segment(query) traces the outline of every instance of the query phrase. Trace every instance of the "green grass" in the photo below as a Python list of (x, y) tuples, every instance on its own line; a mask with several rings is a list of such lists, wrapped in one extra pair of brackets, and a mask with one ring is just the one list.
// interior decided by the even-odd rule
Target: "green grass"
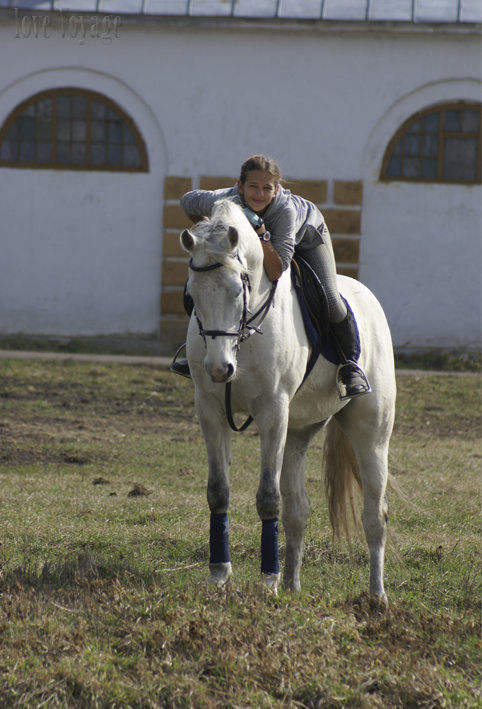
[(445, 371), (460, 372), (465, 371), (469, 372), (480, 373), (482, 365), (482, 356), (480, 351), (462, 351), (458, 350), (452, 351), (446, 351), (436, 348), (431, 349), (408, 351), (400, 351), (395, 353), (395, 359), (397, 368), (415, 369), (439, 371)]
[(387, 549), (386, 584), (391, 606), (385, 612), (368, 598), (368, 560), (364, 540), (354, 542), (353, 549), (332, 542), (320, 474), (321, 441), (315, 440), (308, 458), (307, 483), (311, 501), (301, 593), (271, 596), (258, 584), (260, 527), (255, 504), (259, 457), (258, 438), (252, 429), (234, 439), (230, 519), (234, 580), (225, 590), (215, 590), (206, 584), (209, 516), (206, 500), (206, 453), (193, 410), (191, 383), (152, 367), (85, 363), (0, 360), (0, 707), (278, 707), (480, 707), (480, 381), (477, 376), (403, 374), (398, 379), (397, 419), (390, 452), (391, 471), (401, 494), (390, 493), (390, 537)]

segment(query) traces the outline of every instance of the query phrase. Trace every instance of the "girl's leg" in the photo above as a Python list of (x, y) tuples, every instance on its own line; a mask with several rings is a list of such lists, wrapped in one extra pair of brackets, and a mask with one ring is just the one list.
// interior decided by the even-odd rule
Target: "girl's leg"
[(366, 377), (356, 363), (359, 355), (359, 347), (352, 318), (339, 294), (336, 271), (336, 265), (330, 236), (326, 226), (323, 235), (324, 243), (312, 248), (301, 252), (303, 257), (313, 269), (320, 279), (327, 297), (329, 318), (332, 333), (347, 363), (341, 370), (341, 378), (346, 389), (346, 396), (351, 397), (365, 393), (370, 390)]
[(300, 254), (308, 263), (313, 269), (320, 279), (325, 291), (327, 297), (330, 323), (337, 323), (343, 321), (347, 314), (347, 309), (340, 295), (338, 288), (335, 258), (329, 232), (325, 225), (323, 236), (324, 243), (307, 250), (300, 249)]

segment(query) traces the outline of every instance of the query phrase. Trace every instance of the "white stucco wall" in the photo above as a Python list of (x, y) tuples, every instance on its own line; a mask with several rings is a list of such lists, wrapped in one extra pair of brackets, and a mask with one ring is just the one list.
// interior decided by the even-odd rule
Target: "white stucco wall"
[(162, 183), (166, 168), (165, 145), (156, 119), (148, 106), (120, 78), (110, 76), (98, 70), (74, 68), (39, 68), (33, 72), (31, 59), (25, 66), (25, 73), (0, 91), (0, 123), (18, 103), (42, 90), (67, 86), (72, 86), (98, 91), (113, 99), (134, 120), (142, 135), (149, 135), (150, 173), (127, 173), (10, 169), (0, 169), (1, 242), (0, 269), (0, 333), (14, 333), (72, 335), (88, 335), (122, 333), (152, 333), (158, 331), (161, 249)]
[(407, 183), (382, 183), (378, 181), (379, 169), (387, 143), (400, 125), (409, 117), (427, 106), (458, 100), (480, 100), (481, 88), (479, 80), (447, 80), (421, 86), (398, 100), (378, 121), (366, 143), (362, 166), (364, 181), (363, 239), (361, 243), (360, 278), (375, 291), (384, 305), (398, 347), (409, 347), (480, 348), (481, 339), (482, 187), (444, 184), (423, 186)]
[(136, 122), (146, 142), (151, 169), (148, 175), (0, 170), (1, 241), (9, 246), (0, 258), (0, 332), (38, 332), (82, 334), (155, 331), (158, 325), (162, 228), (162, 184), (163, 176), (234, 175), (246, 156), (258, 151), (277, 157), (286, 176), (299, 179), (364, 180), (360, 277), (372, 288), (386, 309), (397, 346), (459, 346), (480, 344), (480, 187), (379, 185), (377, 177), (385, 145), (405, 118), (435, 101), (481, 97), (480, 35), (464, 32), (459, 34), (405, 27), (403, 31), (344, 30), (340, 24), (325, 32), (293, 25), (293, 29), (195, 27), (155, 24), (144, 27), (124, 24), (110, 45), (93, 38), (82, 44), (53, 28), (48, 38), (15, 39), (14, 23), (4, 20), (0, 26), (0, 50), (9, 62), (0, 61), (0, 124), (20, 101), (45, 88), (72, 85), (99, 91), (117, 101)]

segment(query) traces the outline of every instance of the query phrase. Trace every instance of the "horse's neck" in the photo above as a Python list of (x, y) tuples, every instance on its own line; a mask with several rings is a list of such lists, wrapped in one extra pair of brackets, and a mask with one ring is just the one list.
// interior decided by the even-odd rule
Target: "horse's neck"
[(254, 248), (244, 254), (248, 265), (251, 292), (250, 301), (250, 309), (260, 303), (266, 297), (270, 290), (272, 285), (266, 275), (263, 264), (263, 253)]

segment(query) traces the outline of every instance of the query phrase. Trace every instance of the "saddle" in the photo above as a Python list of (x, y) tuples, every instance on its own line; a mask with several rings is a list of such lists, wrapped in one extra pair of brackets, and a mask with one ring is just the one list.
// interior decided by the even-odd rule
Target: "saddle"
[[(291, 277), (298, 298), (306, 333), (311, 345), (312, 349), (304, 379), (308, 376), (320, 354), (334, 364), (339, 365), (345, 361), (343, 356), (331, 331), (329, 319), (329, 306), (325, 290), (317, 274), (300, 253), (295, 252), (291, 265)], [(346, 299), (342, 297), (354, 325), (357, 337), (359, 352), (359, 341), (358, 328), (352, 311)]]

